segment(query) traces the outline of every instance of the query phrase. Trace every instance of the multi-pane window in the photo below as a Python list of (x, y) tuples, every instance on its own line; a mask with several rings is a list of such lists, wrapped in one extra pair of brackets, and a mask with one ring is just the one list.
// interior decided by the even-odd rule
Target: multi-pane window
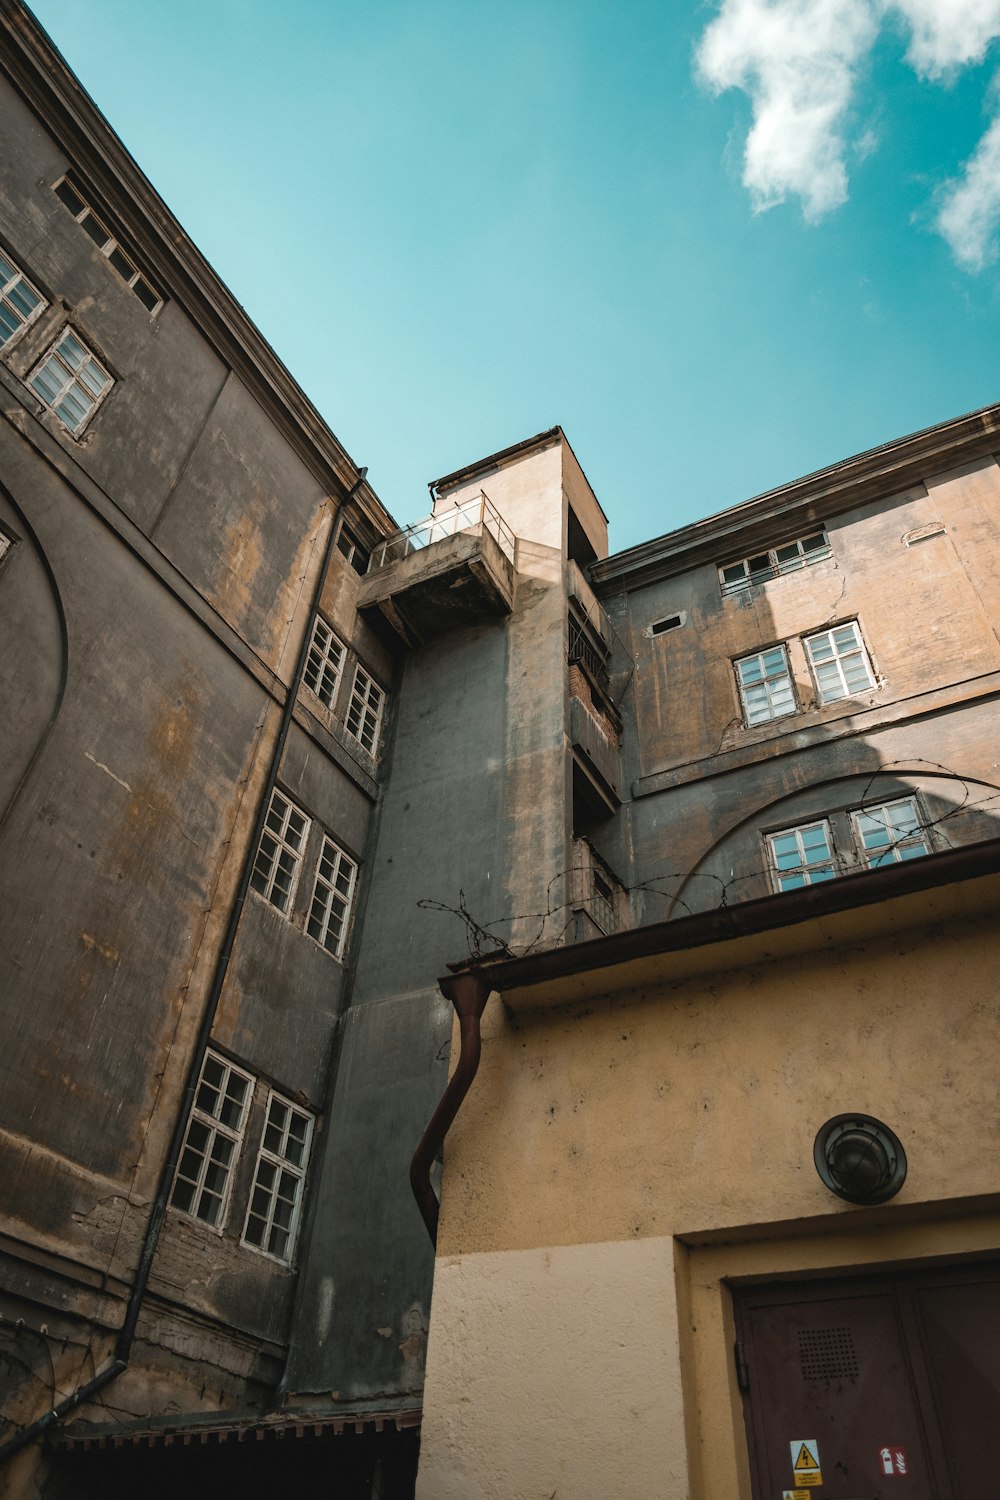
[(251, 877), (251, 886), (282, 913), (289, 914), (310, 821), (302, 811), (276, 788), (272, 794)]
[(340, 531), (336, 544), (339, 550), (345, 557), (353, 569), (360, 575), (366, 575), (369, 566), (371, 555), (370, 549), (365, 547), (358, 537), (345, 525)]
[(338, 958), (342, 956), (349, 924), (358, 866), (329, 837), (324, 835), (312, 898), (306, 924), (307, 933)]
[(163, 299), (146, 275), (140, 271), (131, 252), (126, 252), (116, 235), (112, 234), (86, 200), (79, 186), (70, 173), (54, 186), (54, 191), (72, 215), (105, 256), (121, 278), (150, 313), (156, 313), (162, 305)]
[(344, 647), (324, 620), (318, 615), (315, 620), (304, 675), (305, 683), (327, 707), (332, 707), (336, 694), (346, 654)]
[(618, 924), (616, 911), (615, 890), (611, 884), (595, 866), (591, 872), (590, 914), (597, 926), (606, 934), (611, 934), (617, 931)]
[(727, 595), (746, 590), (755, 585), (820, 561), (830, 555), (831, 549), (826, 530), (820, 529), (802, 537), (736, 561), (719, 569), (722, 594)]
[(221, 1226), (243, 1134), (249, 1101), (252, 1095), (253, 1079), (210, 1051), (206, 1056), (174, 1183), (171, 1199), (173, 1206), (215, 1227)]
[(785, 645), (778, 645), (736, 662), (739, 686), (747, 725), (752, 726), (794, 712), (796, 705)]
[(18, 333), (37, 317), (46, 305), (45, 301), (15, 265), (5, 256), (0, 253), (0, 347), (4, 346)]
[(113, 384), (112, 378), (88, 348), (71, 329), (66, 329), (29, 378), (30, 386), (74, 434), (80, 431)]
[(862, 859), (869, 869), (922, 856), (931, 851), (914, 797), (907, 797), (882, 804), (868, 806), (852, 813), (855, 836)]
[(347, 729), (369, 753), (374, 755), (377, 747), (386, 695), (384, 691), (359, 664), (356, 668), (346, 723)]
[(312, 1117), (272, 1091), (268, 1100), (266, 1120), (242, 1239), (244, 1243), (285, 1262), (291, 1259), (301, 1203), (312, 1129)]
[(932, 841), (916, 794), (881, 803), (870, 803), (850, 811), (832, 811), (824, 818), (766, 835), (768, 860), (775, 888), (782, 892), (863, 868), (873, 869), (932, 853)]
[(776, 885), (779, 891), (789, 890), (831, 879), (836, 875), (833, 848), (829, 824), (825, 819), (767, 835), (768, 851)]
[(853, 621), (806, 638), (804, 643), (816, 683), (820, 702), (824, 704), (867, 691), (877, 685), (857, 622)]

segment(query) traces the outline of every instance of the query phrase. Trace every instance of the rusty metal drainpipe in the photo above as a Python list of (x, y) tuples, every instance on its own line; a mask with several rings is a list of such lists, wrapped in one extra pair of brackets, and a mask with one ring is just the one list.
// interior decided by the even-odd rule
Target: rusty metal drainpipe
[(467, 971), (438, 980), (443, 995), (452, 1002), (459, 1020), (460, 1032), (460, 1051), (457, 1065), (413, 1156), (410, 1168), (410, 1181), (412, 1190), (432, 1243), (436, 1247), (440, 1204), (430, 1181), (430, 1171), (478, 1070), (481, 1052), (481, 1018), (490, 993), (489, 987), (477, 972)]

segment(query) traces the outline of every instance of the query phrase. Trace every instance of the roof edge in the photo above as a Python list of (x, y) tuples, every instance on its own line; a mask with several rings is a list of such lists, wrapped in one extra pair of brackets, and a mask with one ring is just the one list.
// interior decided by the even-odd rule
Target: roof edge
[(685, 569), (700, 552), (721, 564), (731, 550), (737, 556), (740, 535), (756, 526), (789, 524), (798, 514), (820, 521), (871, 500), (901, 492), (914, 482), (990, 453), (1000, 437), (1000, 404), (994, 403), (854, 455), (776, 487), (688, 525), (615, 554), (590, 566), (593, 584), (636, 586)]
[(471, 959), (449, 967), (453, 973), (475, 971), (500, 995), (553, 980), (620, 965), (652, 955), (695, 949), (806, 922), (814, 918), (881, 903), (894, 898), (1000, 872), (1000, 842), (998, 838), (879, 869), (863, 871), (797, 890), (777, 893), (734, 905), (634, 928), (608, 936), (515, 957)]
[[(325, 490), (352, 488), (360, 469), (283, 362), (171, 212), (37, 19), (21, 0), (0, 0), (0, 66), (19, 95), (59, 146), (104, 193), (150, 263), (150, 268), (220, 357), (247, 386)], [(355, 496), (379, 530), (394, 530), (397, 524), (366, 480)]]

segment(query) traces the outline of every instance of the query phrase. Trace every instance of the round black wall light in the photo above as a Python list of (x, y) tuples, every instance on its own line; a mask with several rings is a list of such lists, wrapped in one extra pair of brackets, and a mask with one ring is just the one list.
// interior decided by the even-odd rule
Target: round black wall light
[(856, 1204), (877, 1204), (887, 1201), (899, 1191), (906, 1179), (907, 1165), (905, 1151), (894, 1132), (875, 1118), (861, 1114), (849, 1113), (833, 1117), (820, 1128), (814, 1144), (814, 1160), (818, 1174), (826, 1186), (839, 1197)]

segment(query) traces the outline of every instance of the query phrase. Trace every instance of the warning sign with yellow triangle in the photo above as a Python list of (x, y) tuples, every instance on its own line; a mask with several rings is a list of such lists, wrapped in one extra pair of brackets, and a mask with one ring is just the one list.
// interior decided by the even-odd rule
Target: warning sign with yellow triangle
[(818, 1445), (814, 1439), (801, 1439), (790, 1442), (793, 1471), (793, 1481), (796, 1486), (807, 1487), (814, 1487), (822, 1484), (822, 1478)]

